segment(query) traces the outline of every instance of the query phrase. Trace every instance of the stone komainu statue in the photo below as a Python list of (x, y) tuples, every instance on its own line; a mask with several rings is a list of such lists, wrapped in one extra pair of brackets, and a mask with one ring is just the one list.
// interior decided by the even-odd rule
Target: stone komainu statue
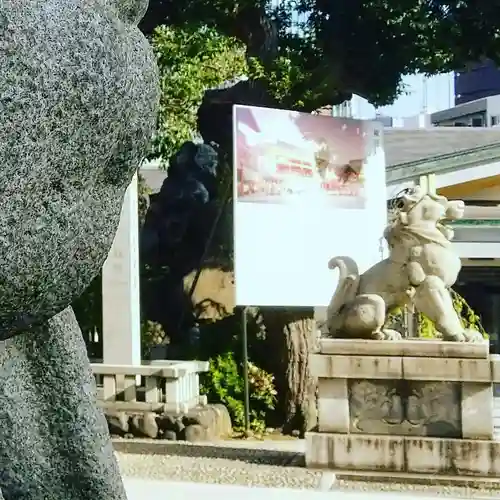
[(148, 0), (1, 0), (0, 5), (0, 394), (0, 496), (8, 500), (126, 500), (103, 413), (97, 408), (94, 382), (81, 332), (69, 304), (80, 295), (100, 271), (108, 253), (118, 225), (124, 193), (145, 154), (155, 126), (159, 97), (158, 70), (148, 42), (135, 26), (147, 9)]
[(148, 210), (140, 235), (141, 253), (141, 263), (154, 279), (141, 279), (142, 312), (144, 317), (161, 324), (170, 341), (169, 350), (181, 347), (187, 339), (189, 332), (193, 333), (196, 327), (196, 323), (191, 304), (191, 298), (186, 295), (184, 280), (188, 274), (200, 267), (214, 222), (216, 207), (213, 203), (216, 197), (216, 185), (218, 170), (218, 154), (211, 145), (186, 142), (170, 160), (167, 177)]
[(453, 230), (445, 225), (443, 221), (460, 219), (464, 212), (464, 203), (460, 201), (448, 201), (445, 197), (428, 193), (418, 187), (402, 196), (402, 206), (397, 216), (386, 228), (384, 235), (389, 247), (389, 256), (360, 275), (356, 262), (352, 258), (341, 256), (333, 258), (329, 264), (330, 269), (339, 269), (339, 283), (327, 310), (327, 328), (329, 335), (335, 337), (377, 339), (401, 339), (399, 332), (386, 328), (387, 312), (399, 307), (411, 305), (434, 322), (444, 340), (459, 341), (483, 341), (480, 332), (464, 329), (453, 304), (449, 288), (455, 283), (461, 268), (460, 258), (452, 249)]

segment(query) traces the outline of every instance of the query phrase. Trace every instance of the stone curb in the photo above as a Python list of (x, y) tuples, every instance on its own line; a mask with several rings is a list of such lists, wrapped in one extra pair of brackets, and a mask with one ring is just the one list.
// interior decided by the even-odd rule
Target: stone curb
[[(342, 482), (349, 483), (353, 482), (376, 483), (396, 483), (406, 485), (415, 485), (470, 488), (475, 490), (488, 489), (500, 489), (500, 482), (498, 478), (492, 477), (475, 477), (465, 478), (462, 476), (426, 476), (419, 474), (402, 473), (389, 475), (370, 471), (369, 476), (364, 473), (330, 470), (335, 474), (337, 482)], [(318, 471), (318, 469), (310, 469)]]

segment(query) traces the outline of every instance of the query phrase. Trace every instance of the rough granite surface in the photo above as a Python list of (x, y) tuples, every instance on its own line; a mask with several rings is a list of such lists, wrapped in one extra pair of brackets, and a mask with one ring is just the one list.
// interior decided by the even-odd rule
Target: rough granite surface
[(159, 95), (157, 70), (152, 50), (135, 25), (147, 7), (147, 0), (0, 0), (0, 423), (0, 499), (11, 500), (126, 500), (104, 418), (96, 404), (94, 383), (81, 333), (69, 305), (100, 271), (117, 229), (124, 192), (144, 155), (154, 129)]
[(31, 333), (16, 336), (2, 343), (0, 354), (0, 456), (0, 484), (5, 500), (122, 500), (126, 499), (104, 417), (96, 408), (94, 379), (86, 355), (86, 348), (73, 312), (68, 308)]
[(143, 157), (155, 125), (158, 96), (158, 76), (154, 57), (146, 39), (126, 16), (137, 22), (147, 5), (146, 0), (0, 0), (0, 340), (8, 337), (57, 314), (85, 289), (101, 269), (110, 247), (118, 224), (124, 192)]

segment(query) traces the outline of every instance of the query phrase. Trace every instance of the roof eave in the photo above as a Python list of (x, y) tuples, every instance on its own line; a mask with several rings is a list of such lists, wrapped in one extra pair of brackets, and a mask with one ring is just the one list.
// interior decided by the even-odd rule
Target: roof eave
[(411, 180), (421, 176), (433, 173), (441, 174), (500, 161), (500, 142), (491, 145), (459, 151), (460, 152), (410, 162), (392, 165), (388, 166), (386, 170), (386, 178), (388, 184), (399, 183)]

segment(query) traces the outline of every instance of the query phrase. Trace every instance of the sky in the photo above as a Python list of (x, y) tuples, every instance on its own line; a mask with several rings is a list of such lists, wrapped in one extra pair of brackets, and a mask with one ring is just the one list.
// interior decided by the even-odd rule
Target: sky
[[(407, 89), (407, 95), (403, 95), (392, 105), (378, 109), (379, 113), (397, 118), (409, 117), (417, 115), (423, 111), (426, 104), (427, 112), (430, 113), (449, 108), (454, 106), (454, 85), (453, 72), (448, 74), (440, 75), (425, 79), (426, 83), (425, 85), (426, 91), (424, 91), (424, 78), (420, 75), (413, 75), (405, 77), (403, 81)], [(352, 111), (354, 117), (367, 119), (374, 118), (375, 112), (375, 108), (365, 101), (359, 98), (353, 98), (352, 103)]]

